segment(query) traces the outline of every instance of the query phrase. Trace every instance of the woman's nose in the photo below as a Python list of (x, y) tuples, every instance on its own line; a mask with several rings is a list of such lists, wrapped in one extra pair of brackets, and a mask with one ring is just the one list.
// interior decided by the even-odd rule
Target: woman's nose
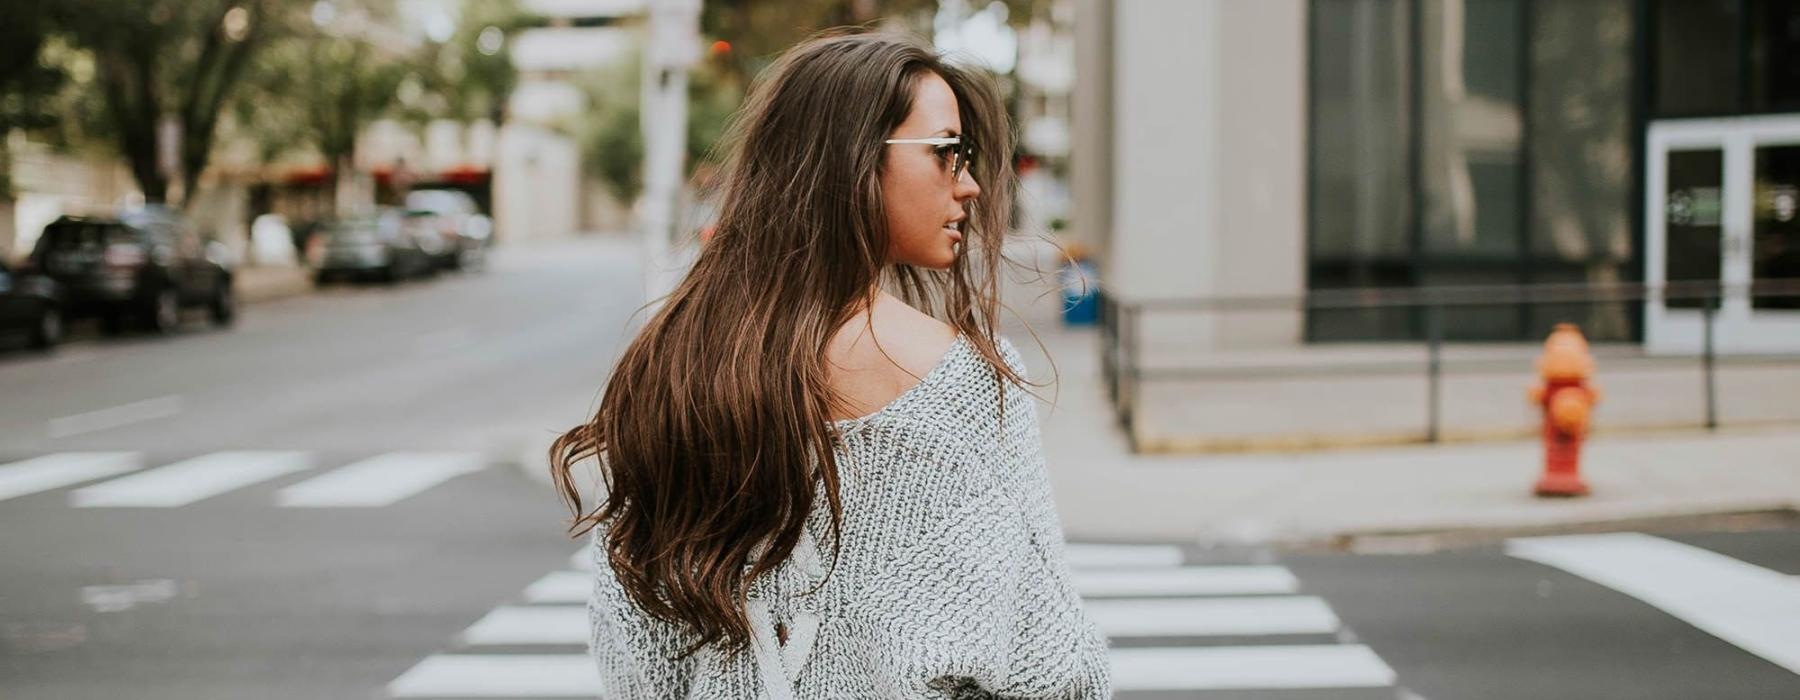
[(953, 196), (959, 200), (971, 199), (979, 195), (980, 189), (969, 169), (964, 169), (956, 178), (953, 188)]

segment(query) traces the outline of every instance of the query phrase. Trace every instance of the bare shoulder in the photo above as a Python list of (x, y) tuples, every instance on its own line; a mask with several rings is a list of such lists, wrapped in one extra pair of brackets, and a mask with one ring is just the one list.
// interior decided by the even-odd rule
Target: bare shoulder
[(859, 417), (876, 411), (907, 391), (934, 368), (956, 342), (956, 332), (953, 327), (907, 305), (899, 299), (883, 294), (868, 312), (856, 316), (836, 333), (827, 350), (827, 370), (830, 384), (850, 405), (832, 415), (834, 419)]

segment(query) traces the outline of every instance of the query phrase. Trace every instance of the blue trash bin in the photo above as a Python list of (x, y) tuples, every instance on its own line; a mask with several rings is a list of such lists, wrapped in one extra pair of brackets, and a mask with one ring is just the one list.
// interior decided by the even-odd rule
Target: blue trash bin
[(1099, 292), (1097, 269), (1091, 262), (1083, 260), (1064, 265), (1060, 272), (1060, 278), (1064, 303), (1063, 310), (1063, 319), (1066, 326), (1093, 325), (1097, 323), (1099, 306), (1098, 300)]

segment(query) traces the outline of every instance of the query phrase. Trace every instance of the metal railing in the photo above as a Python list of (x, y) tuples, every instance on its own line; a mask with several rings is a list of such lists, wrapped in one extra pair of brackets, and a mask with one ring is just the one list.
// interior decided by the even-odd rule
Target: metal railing
[[(1640, 316), (1643, 301), (1686, 302), (1680, 310), (1700, 313), (1702, 343), (1695, 358), (1703, 375), (1704, 426), (1710, 431), (1719, 428), (1717, 372), (1720, 363), (1800, 363), (1800, 352), (1720, 355), (1715, 345), (1718, 313), (1726, 299), (1800, 298), (1800, 279), (1780, 279), (1744, 285), (1724, 285), (1713, 282), (1507, 285), (1401, 288), (1365, 288), (1321, 290), (1302, 296), (1257, 296), (1123, 300), (1101, 291), (1099, 317), (1102, 369), (1110, 401), (1120, 424), (1137, 449), (1135, 422), (1142, 387), (1149, 382), (1188, 379), (1290, 378), (1312, 375), (1408, 375), (1422, 372), (1427, 387), (1424, 440), (1438, 443), (1442, 436), (1442, 382), (1446, 373), (1508, 372), (1520, 369), (1518, 359), (1459, 359), (1451, 365), (1444, 358), (1446, 312), (1460, 308), (1619, 303), (1632, 304), (1630, 313)], [(1285, 365), (1144, 367), (1142, 321), (1150, 314), (1281, 312), (1307, 314), (1321, 310), (1407, 309), (1422, 316), (1424, 361), (1318, 362)], [(1330, 346), (1337, 341), (1309, 342), (1308, 347)], [(1416, 341), (1377, 341), (1403, 346)], [(1669, 357), (1644, 357), (1668, 364)], [(1791, 312), (1800, 316), (1800, 304)]]

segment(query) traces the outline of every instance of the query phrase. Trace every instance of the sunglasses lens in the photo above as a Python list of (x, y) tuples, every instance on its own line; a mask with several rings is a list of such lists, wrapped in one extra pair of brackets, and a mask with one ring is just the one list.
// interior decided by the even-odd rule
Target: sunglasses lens
[(971, 166), (976, 154), (975, 148), (966, 141), (958, 144), (952, 173), (953, 178), (958, 177)]

